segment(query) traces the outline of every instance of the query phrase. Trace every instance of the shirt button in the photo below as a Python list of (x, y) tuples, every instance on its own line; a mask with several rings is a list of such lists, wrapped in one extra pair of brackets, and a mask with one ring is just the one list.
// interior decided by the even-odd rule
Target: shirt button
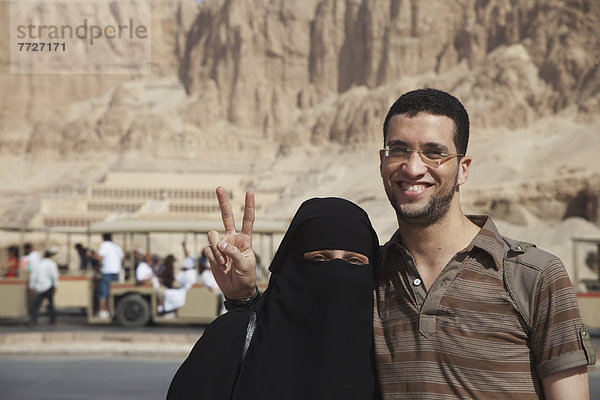
[(417, 279), (414, 280), (413, 283), (414, 286), (418, 286), (420, 285), (422, 281), (421, 280), (417, 278)]

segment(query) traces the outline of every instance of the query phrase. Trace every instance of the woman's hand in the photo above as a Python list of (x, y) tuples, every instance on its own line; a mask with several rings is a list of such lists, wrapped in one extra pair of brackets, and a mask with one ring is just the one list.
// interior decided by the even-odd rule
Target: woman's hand
[(241, 232), (237, 232), (231, 206), (225, 189), (219, 186), (216, 190), (217, 197), (225, 230), (225, 236), (216, 231), (211, 231), (207, 234), (210, 246), (205, 249), (204, 253), (210, 264), (214, 278), (226, 298), (234, 300), (239, 300), (248, 298), (256, 292), (256, 260), (252, 246), (252, 232), (255, 216), (255, 201), (253, 191), (246, 192)]

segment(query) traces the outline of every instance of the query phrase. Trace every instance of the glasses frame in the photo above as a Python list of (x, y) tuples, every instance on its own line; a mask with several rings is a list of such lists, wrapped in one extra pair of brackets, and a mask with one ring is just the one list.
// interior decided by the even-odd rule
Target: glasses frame
[(390, 156), (390, 146), (386, 145), (383, 149), (379, 150), (380, 154), (381, 154), (387, 159), (401, 159), (405, 162), (409, 162), (412, 153), (417, 153), (421, 161), (425, 164), (429, 166), (434, 168), (438, 168), (442, 164), (454, 158), (458, 158), (466, 156), (463, 154), (453, 154), (441, 153), (443, 159), (437, 160), (432, 160), (428, 158), (423, 154), (423, 150), (407, 148), (407, 151), (404, 156)]

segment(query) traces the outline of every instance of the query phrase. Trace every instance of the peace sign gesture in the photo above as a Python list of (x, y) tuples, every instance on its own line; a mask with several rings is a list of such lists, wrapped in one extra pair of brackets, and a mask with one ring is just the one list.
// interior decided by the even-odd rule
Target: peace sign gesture
[(225, 189), (219, 185), (216, 190), (217, 197), (226, 234), (222, 237), (219, 232), (213, 230), (208, 233), (208, 239), (210, 246), (205, 249), (204, 253), (210, 264), (215, 279), (224, 295), (229, 299), (236, 300), (248, 298), (255, 294), (256, 276), (256, 260), (252, 246), (252, 232), (255, 216), (255, 199), (252, 191), (246, 191), (245, 204), (241, 231), (237, 233), (231, 206)]

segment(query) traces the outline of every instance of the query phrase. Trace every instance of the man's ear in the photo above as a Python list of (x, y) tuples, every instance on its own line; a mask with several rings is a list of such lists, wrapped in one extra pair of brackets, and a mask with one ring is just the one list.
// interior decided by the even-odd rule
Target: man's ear
[(459, 167), (457, 183), (458, 186), (462, 185), (467, 182), (470, 167), (472, 160), (473, 159), (469, 156), (463, 156), (460, 160)]

